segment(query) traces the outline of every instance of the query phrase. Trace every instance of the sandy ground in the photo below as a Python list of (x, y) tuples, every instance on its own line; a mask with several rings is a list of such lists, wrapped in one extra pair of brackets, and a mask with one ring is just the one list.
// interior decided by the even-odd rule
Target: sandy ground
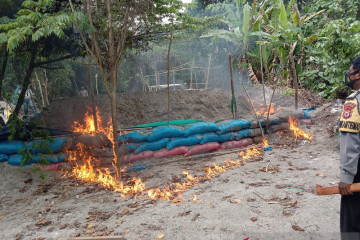
[[(339, 218), (340, 196), (315, 196), (315, 183), (327, 186), (336, 185), (338, 181), (338, 151), (335, 147), (337, 138), (332, 129), (338, 115), (339, 107), (334, 104), (326, 104), (319, 107), (314, 115), (315, 125), (300, 126), (314, 135), (314, 141), (296, 140), (287, 132), (270, 136), (269, 143), (275, 148), (271, 151), (264, 152), (260, 159), (229, 170), (209, 180), (195, 186), (182, 193), (183, 200), (180, 204), (169, 201), (150, 201), (145, 195), (124, 199), (118, 193), (72, 179), (62, 178), (58, 172), (47, 172), (45, 180), (41, 180), (38, 173), (34, 173), (29, 169), (13, 167), (5, 163), (0, 163), (0, 239), (58, 239), (64, 237), (107, 236), (117, 236), (121, 239), (288, 239), (339, 239)], [(220, 165), (227, 159), (239, 160), (237, 152), (214, 157), (196, 158), (158, 165), (152, 159), (135, 163), (149, 165), (147, 169), (135, 173), (135, 177), (141, 177), (147, 187), (163, 187), (175, 179), (184, 180), (183, 169), (196, 176), (204, 175), (203, 168), (215, 162)], [(197, 200), (193, 201), (195, 195)]]

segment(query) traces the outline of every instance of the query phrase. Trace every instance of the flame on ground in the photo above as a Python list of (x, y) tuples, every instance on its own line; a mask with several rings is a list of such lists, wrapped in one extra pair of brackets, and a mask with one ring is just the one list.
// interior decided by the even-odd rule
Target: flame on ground
[(295, 140), (297, 140), (297, 138), (300, 138), (312, 141), (313, 139), (311, 134), (307, 132), (306, 132), (301, 129), (297, 127), (297, 120), (290, 117), (289, 119), (290, 127), (291, 132), (292, 130), (294, 137), (295, 135)]
[(258, 104), (255, 107), (256, 111), (255, 111), (257, 116), (258, 115), (267, 116), (269, 111), (269, 115), (271, 115), (277, 112), (278, 112), (273, 105), (270, 105), (270, 111), (269, 109), (269, 105)]
[(265, 138), (264, 138), (262, 143), (262, 147), (265, 148), (269, 147), (268, 140)]
[[(239, 153), (241, 159), (236, 161), (229, 159), (224, 162), (221, 166), (214, 163), (213, 166), (208, 167), (203, 170), (206, 174), (202, 176), (192, 176), (188, 171), (183, 171), (184, 181), (181, 183), (171, 183), (161, 189), (160, 188), (154, 189), (146, 189), (145, 185), (140, 178), (133, 177), (132, 179), (125, 182), (117, 180), (108, 169), (102, 171), (93, 167), (92, 161), (97, 161), (94, 157), (87, 153), (86, 147), (79, 145), (79, 148), (75, 151), (68, 151), (69, 158), (73, 160), (80, 156), (85, 162), (84, 164), (77, 164), (73, 167), (72, 172), (67, 172), (63, 173), (64, 176), (71, 177), (87, 182), (95, 183), (107, 189), (110, 189), (121, 194), (122, 197), (131, 196), (145, 195), (152, 200), (170, 200), (175, 203), (179, 203), (184, 200), (181, 193), (194, 186), (219, 175), (224, 172), (235, 167), (245, 164), (247, 159), (260, 155), (261, 152), (256, 148), (248, 149)], [(122, 169), (122, 173), (126, 170)]]

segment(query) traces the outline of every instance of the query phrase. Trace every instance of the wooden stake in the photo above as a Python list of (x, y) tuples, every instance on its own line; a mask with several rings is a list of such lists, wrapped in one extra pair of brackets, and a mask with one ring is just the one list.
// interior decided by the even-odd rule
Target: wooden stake
[(262, 53), (262, 36), (260, 33), (259, 39), (260, 37), (259, 49), (260, 57), (261, 73), (262, 85), (263, 89), (264, 103), (265, 107), (267, 105), (266, 103), (265, 88), (263, 68)]
[(262, 136), (265, 140), (265, 137), (264, 132), (258, 117), (255, 110), (253, 103), (246, 89), (244, 84), (242, 83), (241, 83), (244, 89), (251, 104), (253, 112), (255, 116), (258, 123), (259, 127), (261, 131)]
[(294, 58), (293, 54), (295, 47), (296, 49), (297, 42), (297, 40), (291, 47), (291, 49), (289, 55), (292, 66), (293, 76), (293, 82), (295, 90), (295, 109), (298, 109), (298, 86), (297, 73)]
[(192, 89), (192, 85), (193, 75), (193, 69), (195, 65), (195, 60), (193, 60), (191, 68), (190, 77), (190, 85), (189, 89)]
[(229, 55), (229, 64), (230, 72), (231, 88), (232, 93), (231, 108), (233, 116), (233, 118), (234, 120), (236, 116), (235, 115), (235, 105), (234, 98), (235, 100), (234, 96), (235, 96), (234, 92), (234, 88), (233, 73), (232, 60), (232, 56), (230, 52)]
[(168, 96), (168, 101), (167, 118), (167, 125), (169, 125), (170, 119), (170, 52), (173, 39), (173, 26), (171, 26), (170, 39), (168, 48), (167, 63), (167, 80), (168, 90), (167, 88)]
[(206, 90), (208, 88), (209, 78), (210, 71), (211, 59), (212, 55), (210, 53), (209, 58), (208, 67), (206, 77), (207, 77), (205, 87)]
[(270, 123), (269, 122), (269, 116), (271, 107), (272, 101), (276, 88), (277, 87), (274, 87), (272, 95), (270, 101), (268, 108), (267, 118), (266, 123), (265, 129), (267, 129)]

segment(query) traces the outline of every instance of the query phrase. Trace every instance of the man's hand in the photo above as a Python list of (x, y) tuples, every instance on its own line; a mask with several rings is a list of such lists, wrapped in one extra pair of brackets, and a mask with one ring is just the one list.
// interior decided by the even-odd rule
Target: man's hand
[(349, 195), (353, 195), (353, 194), (350, 190), (350, 188), (351, 184), (347, 184), (342, 182), (340, 182), (338, 186), (340, 194), (344, 196)]

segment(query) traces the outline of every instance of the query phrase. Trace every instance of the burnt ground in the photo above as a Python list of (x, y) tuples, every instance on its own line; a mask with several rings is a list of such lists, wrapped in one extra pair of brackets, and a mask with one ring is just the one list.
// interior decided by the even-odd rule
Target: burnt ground
[[(229, 170), (209, 180), (200, 183), (182, 193), (183, 200), (180, 204), (169, 201), (151, 201), (144, 195), (124, 199), (119, 194), (92, 184), (80, 182), (74, 179), (64, 178), (57, 172), (47, 172), (45, 180), (41, 180), (38, 173), (33, 173), (31, 169), (23, 169), (0, 162), (0, 239), (56, 239), (64, 237), (109, 236), (117, 236), (121, 239), (287, 239), (339, 239), (339, 218), (340, 196), (315, 196), (315, 183), (327, 186), (337, 185), (338, 179), (338, 151), (336, 147), (338, 139), (333, 129), (339, 114), (341, 104), (321, 102), (309, 94), (303, 93), (300, 107), (307, 108), (315, 104), (318, 108), (313, 114), (315, 125), (302, 125), (301, 128), (313, 134), (314, 141), (294, 139), (288, 131), (269, 136), (269, 142), (275, 149), (263, 153), (257, 160)], [(157, 160), (149, 160), (133, 163), (149, 165), (147, 169), (134, 173), (135, 177), (141, 177), (147, 187), (162, 187), (171, 182), (184, 180), (183, 170), (195, 176), (204, 175), (203, 168), (214, 163), (221, 165), (227, 159), (238, 160), (239, 156), (236, 152), (217, 156), (195, 157), (188, 160), (171, 161), (171, 159)], [(197, 106), (215, 112), (208, 120), (230, 118), (224, 109), (228, 111), (229, 93), (223, 94), (222, 90), (201, 91), (202, 97)], [(69, 101), (73, 104), (72, 116), (79, 114), (73, 109), (80, 109), (81, 99), (61, 100), (53, 105), (60, 109), (70, 109)], [(123, 126), (135, 125), (150, 120), (166, 120), (161, 118), (152, 117), (150, 109), (144, 113), (136, 113), (145, 118), (132, 122), (122, 121)], [(141, 104), (156, 105), (157, 101), (151, 101), (150, 92), (128, 97)], [(51, 105), (47, 118), (53, 118), (46, 126), (59, 127), (61, 121)], [(293, 102), (292, 97), (281, 95), (279, 90), (274, 101), (285, 106), (291, 106)], [(192, 112), (190, 107), (184, 111), (190, 114), (187, 118), (196, 119), (208, 114), (196, 108)], [(184, 92), (185, 97), (181, 97), (181, 92), (178, 99), (188, 99), (193, 94), (199, 97), (199, 92)], [(213, 101), (220, 102), (219, 97), (223, 96), (224, 105), (217, 105)], [(261, 96), (257, 98), (252, 95), (255, 101), (261, 101)], [(267, 90), (267, 97), (271, 96), (272, 90)], [(244, 99), (244, 103), (238, 105), (250, 106)], [(141, 100), (141, 96), (146, 96), (147, 100)], [(255, 94), (259, 89), (249, 91)], [(68, 117), (62, 112), (63, 118)], [(199, 115), (192, 116), (199, 111)], [(160, 113), (154, 110), (155, 115)]]

